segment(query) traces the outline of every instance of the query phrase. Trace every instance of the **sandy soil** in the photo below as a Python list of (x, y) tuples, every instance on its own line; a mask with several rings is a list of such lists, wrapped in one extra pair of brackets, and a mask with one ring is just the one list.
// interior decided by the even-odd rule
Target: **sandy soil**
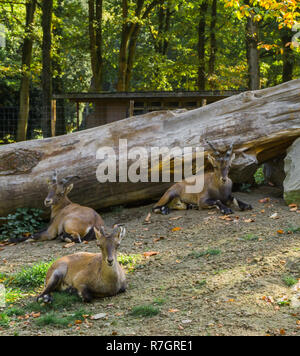
[[(82, 326), (74, 326), (66, 329), (51, 327), (38, 328), (32, 323), (17, 323), (11, 328), (0, 331), (1, 334), (37, 335), (219, 335), (300, 335), (300, 307), (293, 303), (283, 306), (276, 303), (282, 299), (295, 299), (295, 292), (283, 282), (283, 277), (287, 275), (300, 279), (300, 233), (279, 233), (300, 226), (300, 213), (291, 212), (273, 188), (263, 187), (248, 193), (236, 193), (238, 198), (253, 205), (253, 211), (241, 212), (236, 210), (230, 219), (222, 217), (217, 210), (202, 210), (174, 211), (168, 216), (152, 215), (149, 224), (145, 223), (145, 218), (151, 209), (151, 205), (127, 209), (116, 209), (112, 212), (103, 214), (106, 224), (111, 226), (116, 222), (125, 223), (128, 231), (119, 250), (124, 254), (142, 254), (147, 251), (160, 252), (148, 258), (144, 257), (139, 267), (127, 274), (129, 285), (127, 292), (114, 297), (95, 301), (84, 306), (91, 314), (106, 313), (107, 317)], [(0, 253), (0, 271), (11, 273), (41, 261), (49, 261), (60, 256), (78, 251), (98, 251), (95, 240), (85, 244), (78, 244), (67, 249), (63, 248), (64, 244), (58, 241), (43, 243), (26, 243), (6, 247)], [(137, 318), (130, 315), (130, 310), (136, 306), (154, 303), (161, 299), (159, 315), (148, 318)], [(277, 219), (269, 218), (275, 213), (279, 214)], [(271, 198), (264, 203), (259, 201), (267, 197)]]

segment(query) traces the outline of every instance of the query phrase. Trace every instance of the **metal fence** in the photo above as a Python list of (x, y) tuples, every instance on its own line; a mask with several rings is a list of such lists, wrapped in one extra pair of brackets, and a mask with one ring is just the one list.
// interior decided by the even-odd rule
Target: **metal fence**
[[(88, 105), (80, 105), (79, 109), (74, 105), (69, 104), (56, 107), (55, 116), (54, 128), (55, 129), (51, 133), (51, 117), (47, 118), (50, 134), (51, 136), (54, 131), (55, 135), (60, 135), (70, 133), (76, 131), (85, 129), (86, 117), (93, 112), (93, 108)], [(0, 107), (0, 144), (6, 144), (15, 142), (17, 138), (18, 125), (19, 119), (19, 107)], [(35, 106), (30, 108), (28, 120), (27, 133), (27, 140), (43, 138), (50, 135), (45, 134), (45, 125), (43, 121), (45, 122), (46, 113), (51, 112), (51, 108), (47, 108), (39, 106)]]

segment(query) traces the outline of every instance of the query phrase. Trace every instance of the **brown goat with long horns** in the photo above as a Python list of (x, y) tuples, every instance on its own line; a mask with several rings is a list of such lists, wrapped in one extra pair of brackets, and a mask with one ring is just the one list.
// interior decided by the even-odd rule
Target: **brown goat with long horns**
[(233, 212), (229, 206), (233, 203), (241, 210), (251, 210), (252, 206), (237, 199), (232, 194), (232, 181), (228, 176), (231, 164), (235, 156), (233, 152), (233, 144), (230, 145), (229, 149), (224, 152), (222, 152), (215, 148), (210, 142), (206, 141), (213, 151), (213, 155), (208, 154), (208, 159), (214, 170), (204, 174), (204, 186), (201, 192), (197, 193), (187, 193), (187, 186), (193, 184), (193, 179), (188, 178), (170, 187), (158, 202), (154, 205), (153, 210), (156, 213), (169, 214), (170, 208), (173, 209), (183, 210), (195, 205), (199, 208), (209, 208), (216, 207), (224, 214), (232, 214)]
[(47, 197), (44, 201), (44, 205), (47, 207), (51, 207), (51, 218), (49, 226), (45, 229), (36, 233), (30, 237), (18, 239), (18, 241), (30, 240), (37, 241), (43, 241), (52, 240), (59, 236), (62, 240), (69, 241), (82, 242), (82, 240), (90, 240), (95, 239), (94, 226), (98, 229), (105, 224), (104, 223), (101, 217), (96, 211), (91, 208), (87, 207), (71, 202), (68, 196), (73, 187), (72, 180), (80, 178), (77, 176), (69, 176), (58, 182), (57, 172), (55, 171), (52, 177), (48, 182), (49, 188)]

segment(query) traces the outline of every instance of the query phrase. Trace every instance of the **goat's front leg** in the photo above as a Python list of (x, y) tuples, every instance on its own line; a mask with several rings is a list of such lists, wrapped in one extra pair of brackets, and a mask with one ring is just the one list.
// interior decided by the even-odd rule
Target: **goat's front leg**
[(209, 207), (217, 207), (224, 215), (233, 214), (233, 213), (232, 209), (228, 207), (219, 200), (209, 199), (208, 199), (204, 201), (204, 204)]
[(231, 195), (230, 201), (242, 211), (248, 210), (252, 210), (254, 208), (249, 204), (245, 203), (238, 199), (232, 196)]
[(55, 226), (51, 225), (49, 227), (38, 232), (32, 235), (30, 239), (32, 241), (47, 241), (55, 239), (57, 236), (57, 229)]

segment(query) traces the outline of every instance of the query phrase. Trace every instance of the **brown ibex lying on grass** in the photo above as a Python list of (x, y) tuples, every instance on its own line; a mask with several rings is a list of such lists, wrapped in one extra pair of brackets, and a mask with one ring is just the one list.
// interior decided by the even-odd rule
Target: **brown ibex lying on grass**
[(213, 168), (213, 172), (208, 172), (204, 174), (204, 189), (199, 193), (186, 193), (186, 188), (189, 183), (190, 185), (189, 178), (171, 186), (153, 208), (154, 213), (169, 214), (170, 208), (183, 210), (195, 205), (199, 208), (207, 208), (216, 207), (224, 214), (232, 214), (233, 212), (229, 206), (232, 202), (241, 210), (251, 210), (252, 206), (241, 201), (233, 197), (232, 192), (232, 181), (228, 176), (231, 164), (235, 156), (233, 152), (233, 143), (226, 152), (221, 152), (214, 147), (211, 143), (207, 141), (213, 151), (213, 156), (208, 153), (208, 159)]
[(94, 228), (95, 234), (100, 246), (101, 253), (95, 253), (81, 252), (62, 257), (53, 263), (47, 273), (45, 283), (45, 290), (37, 297), (37, 301), (41, 300), (46, 303), (51, 302), (52, 298), (50, 293), (54, 291), (70, 290), (77, 292), (84, 302), (89, 302), (95, 297), (104, 297), (113, 296), (126, 290), (126, 279), (125, 274), (117, 259), (117, 250), (123, 237), (125, 236), (126, 230), (122, 225), (115, 225), (111, 234), (107, 233), (101, 225), (100, 231)]
[(74, 176), (69, 176), (58, 182), (57, 174), (55, 171), (49, 183), (49, 192), (43, 204), (47, 207), (51, 207), (51, 218), (49, 226), (45, 229), (29, 237), (18, 239), (18, 241), (30, 240), (37, 241), (41, 241), (52, 240), (59, 236), (63, 240), (70, 242), (70, 241), (81, 242), (82, 239), (87, 240), (95, 239), (94, 228), (95, 226), (98, 230), (104, 223), (100, 215), (96, 211), (91, 208), (87, 207), (71, 202), (68, 196), (73, 187), (71, 180), (80, 177)]

